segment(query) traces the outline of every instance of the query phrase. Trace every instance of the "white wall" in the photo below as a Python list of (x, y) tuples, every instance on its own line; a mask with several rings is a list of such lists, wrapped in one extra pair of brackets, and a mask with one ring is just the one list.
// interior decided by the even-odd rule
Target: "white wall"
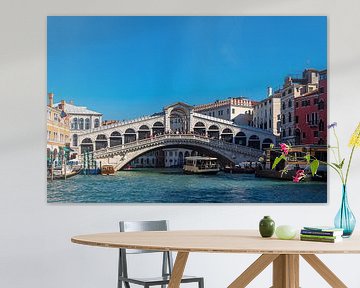
[[(70, 236), (78, 234), (117, 230), (117, 220), (122, 219), (153, 219), (166, 218), (171, 221), (172, 229), (218, 229), (257, 228), (258, 220), (264, 215), (272, 215), (278, 224), (289, 223), (299, 227), (304, 224), (330, 224), (338, 208), (340, 199), (340, 184), (334, 172), (330, 175), (329, 204), (325, 205), (122, 205), (59, 205), (46, 203), (45, 159), (46, 137), (46, 15), (53, 15), (201, 15), (329, 15), (329, 69), (330, 121), (337, 121), (340, 126), (338, 130), (345, 145), (359, 117), (360, 96), (357, 85), (360, 79), (360, 19), (359, 15), (360, 5), (357, 0), (339, 1), (320, 0), (276, 1), (239, 0), (205, 1), (134, 0), (130, 1), (114, 0), (93, 1), (85, 0), (63, 0), (59, 1), (41, 0), (26, 1), (14, 0), (2, 0), (0, 11), (0, 84), (2, 134), (0, 144), (0, 287), (56, 288), (73, 287), (116, 287), (116, 250), (81, 246), (70, 243)], [(253, 255), (226, 255), (192, 254), (186, 272), (205, 276), (207, 288), (225, 287), (257, 256)], [(321, 256), (350, 287), (360, 287), (360, 279), (357, 274), (360, 255)], [(350, 199), (355, 214), (360, 220), (360, 185), (356, 177), (360, 172), (360, 151), (358, 151), (349, 187)], [(301, 262), (301, 287), (328, 287), (306, 264)], [(269, 287), (271, 273), (268, 268), (250, 287)]]

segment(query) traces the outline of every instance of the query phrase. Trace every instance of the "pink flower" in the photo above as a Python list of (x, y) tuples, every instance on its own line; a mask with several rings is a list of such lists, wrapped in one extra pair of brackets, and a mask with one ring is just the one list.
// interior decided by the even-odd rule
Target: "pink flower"
[(301, 169), (299, 170), (297, 170), (295, 176), (293, 178), (293, 182), (298, 183), (303, 179), (305, 178), (305, 171)]
[(280, 145), (281, 151), (285, 154), (283, 155), (288, 155), (289, 151), (289, 146), (287, 144), (283, 143), (281, 143)]

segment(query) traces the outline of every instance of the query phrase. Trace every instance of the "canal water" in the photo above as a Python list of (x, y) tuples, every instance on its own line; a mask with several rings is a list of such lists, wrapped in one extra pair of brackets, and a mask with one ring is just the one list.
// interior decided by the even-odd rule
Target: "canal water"
[(184, 175), (181, 169), (134, 169), (127, 171), (119, 171), (113, 176), (91, 175), (77, 175), (66, 180), (56, 180), (47, 184), (48, 202), (79, 203), (327, 203), (327, 184), (322, 182), (312, 182), (294, 183), (290, 181), (257, 178), (252, 174), (229, 174), (221, 172), (216, 175)]

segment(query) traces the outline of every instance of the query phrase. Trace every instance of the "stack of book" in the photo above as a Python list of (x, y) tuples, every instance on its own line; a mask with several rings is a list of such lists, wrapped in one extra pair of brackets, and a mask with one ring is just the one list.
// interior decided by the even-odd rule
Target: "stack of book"
[(303, 241), (311, 241), (322, 242), (335, 243), (341, 241), (342, 241), (343, 229), (339, 228), (329, 227), (304, 227), (301, 231), (300, 235), (300, 239)]

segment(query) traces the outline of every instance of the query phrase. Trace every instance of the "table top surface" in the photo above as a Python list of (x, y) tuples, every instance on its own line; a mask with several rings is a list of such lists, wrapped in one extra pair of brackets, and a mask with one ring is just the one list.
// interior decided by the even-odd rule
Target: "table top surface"
[(320, 254), (360, 253), (360, 235), (355, 235), (340, 242), (336, 243), (326, 243), (318, 242), (300, 241), (298, 237), (292, 240), (281, 240), (274, 237), (270, 238), (262, 238), (257, 230), (189, 230), (185, 231), (128, 232), (102, 233), (75, 236), (70, 240), (74, 243), (93, 246), (117, 248), (169, 251), (200, 252), (229, 253), (274, 254)]

